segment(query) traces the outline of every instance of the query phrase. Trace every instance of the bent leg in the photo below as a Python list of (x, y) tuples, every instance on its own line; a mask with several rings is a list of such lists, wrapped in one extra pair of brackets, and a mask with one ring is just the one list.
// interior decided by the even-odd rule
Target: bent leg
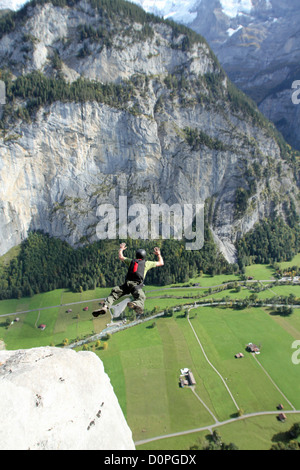
[(137, 307), (143, 311), (144, 309), (144, 303), (146, 299), (146, 296), (143, 290), (141, 288), (139, 289), (133, 289), (131, 293), (133, 297), (134, 301), (131, 303), (133, 303), (135, 307)]
[(110, 294), (105, 300), (104, 304), (109, 308), (113, 305), (113, 303), (124, 295), (128, 294), (126, 293), (124, 287), (122, 286), (117, 286), (113, 288)]

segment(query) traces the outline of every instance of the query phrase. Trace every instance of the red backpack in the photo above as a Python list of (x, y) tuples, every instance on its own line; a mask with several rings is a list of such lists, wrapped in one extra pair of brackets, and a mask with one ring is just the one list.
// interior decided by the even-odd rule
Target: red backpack
[(131, 262), (127, 272), (126, 281), (133, 281), (137, 282), (142, 283), (144, 279), (145, 261), (146, 260), (137, 259), (133, 259)]

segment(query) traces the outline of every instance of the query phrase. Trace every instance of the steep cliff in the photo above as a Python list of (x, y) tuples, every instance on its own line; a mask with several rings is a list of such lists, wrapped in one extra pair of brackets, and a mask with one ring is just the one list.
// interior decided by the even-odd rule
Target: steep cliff
[[(231, 85), (205, 41), (190, 30), (145, 14), (140, 8), (125, 2), (99, 1), (35, 0), (14, 17), (13, 25), (3, 28), (0, 43), (0, 67), (10, 69), (14, 79), (7, 79), (8, 100), (0, 143), (1, 160), (0, 191), (0, 255), (25, 238), (29, 230), (41, 229), (75, 244), (96, 240), (97, 206), (108, 202), (117, 207), (120, 194), (128, 196), (128, 204), (142, 203), (150, 207), (151, 203), (195, 203), (208, 201), (211, 228), (225, 255), (230, 261), (234, 260), (234, 243), (237, 237), (251, 229), (257, 221), (276, 211), (281, 214), (283, 204), (292, 199), (298, 204), (293, 157), (286, 145), (277, 137), (274, 128), (266, 122), (252, 103)], [(93, 88), (94, 93), (84, 95), (83, 87)], [(95, 89), (99, 83), (106, 85), (99, 94)], [(75, 97), (77, 89), (81, 90), (80, 98)]]
[(0, 450), (135, 450), (132, 434), (127, 424), (108, 377), (104, 371), (103, 364), (95, 354), (90, 352), (81, 352), (77, 353), (71, 350), (46, 347), (26, 350), (8, 351), (0, 351), (0, 401), (1, 417)]

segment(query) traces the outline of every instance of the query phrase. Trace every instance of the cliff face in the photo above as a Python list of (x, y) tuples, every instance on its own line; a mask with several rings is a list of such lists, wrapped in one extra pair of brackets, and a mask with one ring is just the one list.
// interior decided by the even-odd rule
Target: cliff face
[(0, 448), (5, 450), (135, 450), (131, 432), (127, 424), (102, 363), (93, 352), (76, 352), (55, 348), (45, 347), (26, 350), (8, 351), (0, 351), (0, 403), (1, 415)]
[[(57, 8), (50, 3), (28, 8), (26, 15), (13, 31), (3, 35), (0, 41), (0, 67), (7, 66), (16, 77), (37, 70), (50, 77), (58, 74), (71, 84), (81, 75), (96, 82), (120, 84), (130, 83), (133, 89), (128, 99), (118, 107), (92, 100), (79, 103), (58, 101), (40, 106), (31, 122), (10, 119), (0, 141), (1, 170), (0, 179), (0, 255), (25, 238), (29, 230), (40, 229), (65, 239), (73, 244), (96, 240), (97, 208), (100, 204), (111, 203), (117, 208), (119, 195), (128, 195), (128, 204), (142, 203), (150, 207), (151, 203), (197, 203), (209, 200), (211, 229), (230, 262), (234, 260), (233, 244), (237, 237), (252, 228), (259, 219), (266, 217), (275, 209), (281, 212), (283, 203), (296, 196), (298, 191), (290, 163), (284, 159), (270, 126), (261, 123), (258, 113), (234, 99), (228, 82), (202, 38), (192, 40), (183, 32), (175, 32), (169, 24), (152, 20), (146, 25), (120, 14), (117, 19), (91, 7), (89, 2), (78, 2), (72, 7)], [(246, 205), (242, 212), (237, 211), (236, 201), (238, 188), (243, 188), (248, 194)], [(13, 106), (25, 106), (26, 99), (18, 98)], [(99, 27), (98, 37), (96, 41), (94, 31)], [(83, 25), (90, 25), (94, 30), (89, 30)]]

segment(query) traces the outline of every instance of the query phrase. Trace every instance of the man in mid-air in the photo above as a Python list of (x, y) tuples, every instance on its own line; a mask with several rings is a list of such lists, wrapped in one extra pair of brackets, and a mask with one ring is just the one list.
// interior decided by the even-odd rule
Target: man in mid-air
[(154, 253), (158, 256), (158, 261), (146, 261), (146, 251), (143, 249), (137, 249), (135, 258), (131, 260), (128, 258), (124, 257), (123, 253), (126, 248), (126, 243), (121, 243), (119, 250), (119, 259), (124, 262), (128, 267), (128, 272), (124, 284), (113, 288), (109, 296), (105, 299), (104, 304), (101, 309), (92, 312), (94, 317), (105, 314), (115, 301), (125, 295), (132, 295), (133, 301), (128, 302), (127, 306), (135, 311), (140, 316), (144, 310), (144, 304), (146, 297), (144, 292), (142, 289), (144, 285), (143, 283), (147, 273), (151, 269), (155, 267), (163, 266), (164, 262), (158, 247), (154, 247)]

